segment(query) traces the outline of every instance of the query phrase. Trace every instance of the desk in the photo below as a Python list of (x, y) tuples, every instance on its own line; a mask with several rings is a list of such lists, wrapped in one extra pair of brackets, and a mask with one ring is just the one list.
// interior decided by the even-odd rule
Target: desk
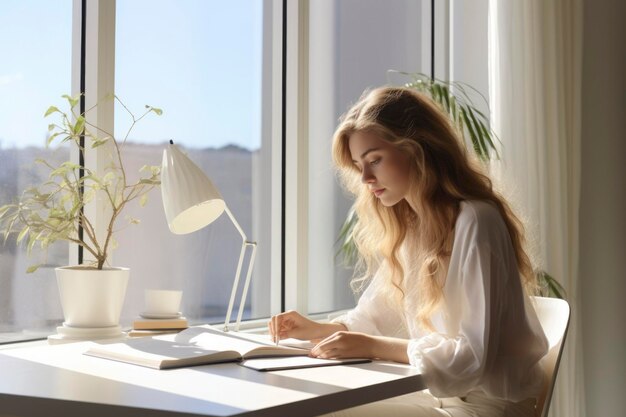
[(47, 345), (0, 350), (0, 415), (44, 417), (63, 416), (117, 417), (216, 416), (251, 416), (268, 417), (313, 416), (424, 389), (422, 378), (416, 370), (406, 365), (384, 362), (268, 372), (258, 372), (232, 363), (201, 366), (162, 371), (82, 355), (92, 341), (51, 346)]

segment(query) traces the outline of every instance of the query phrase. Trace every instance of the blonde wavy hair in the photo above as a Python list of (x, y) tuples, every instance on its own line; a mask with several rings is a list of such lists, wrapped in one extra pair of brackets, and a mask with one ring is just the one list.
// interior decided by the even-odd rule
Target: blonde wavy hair
[[(356, 197), (354, 205), (358, 220), (353, 230), (353, 238), (360, 256), (360, 265), (352, 281), (353, 289), (359, 289), (383, 265), (388, 269), (382, 289), (400, 299), (405, 297), (405, 278), (409, 275), (401, 261), (401, 249), (409, 231), (414, 231), (420, 264), (417, 268), (417, 285), (420, 302), (416, 316), (418, 322), (424, 329), (432, 329), (431, 316), (441, 301), (452, 247), (453, 231), (462, 200), (481, 200), (491, 202), (500, 212), (510, 235), (522, 284), (529, 294), (536, 291), (536, 279), (529, 257), (524, 249), (525, 244), (523, 224), (503, 197), (494, 191), (492, 183), (478, 162), (467, 154), (466, 148), (447, 115), (429, 98), (409, 88), (383, 87), (366, 92), (361, 98), (343, 117), (334, 135), (332, 153), (339, 176), (345, 188)], [(349, 139), (356, 132), (374, 133), (412, 157), (409, 191), (415, 210), (404, 200), (391, 207), (385, 207), (361, 181), (361, 175), (352, 158), (349, 147)]]

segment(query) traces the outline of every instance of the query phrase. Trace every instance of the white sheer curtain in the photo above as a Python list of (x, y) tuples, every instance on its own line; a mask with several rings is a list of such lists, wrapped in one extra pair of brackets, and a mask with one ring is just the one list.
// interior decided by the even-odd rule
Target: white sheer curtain
[(578, 227), (580, 184), (580, 124), (582, 56), (582, 0), (490, 0), (489, 13), (489, 47), (490, 101), (494, 126), (502, 141), (502, 158), (494, 167), (504, 192), (511, 197), (526, 218), (531, 220), (528, 225), (528, 234), (535, 247), (538, 265), (562, 283), (572, 310), (569, 333), (551, 405), (551, 415), (562, 417), (585, 416), (583, 375), (578, 263)]

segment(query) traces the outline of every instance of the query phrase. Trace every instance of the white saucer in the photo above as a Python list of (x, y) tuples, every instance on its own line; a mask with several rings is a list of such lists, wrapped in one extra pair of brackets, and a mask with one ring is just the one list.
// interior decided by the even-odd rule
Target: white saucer
[(155, 312), (141, 312), (140, 315), (141, 317), (151, 319), (171, 319), (178, 318), (182, 316), (182, 313), (180, 312), (173, 314), (169, 313)]
[(49, 344), (56, 344), (89, 340), (113, 339), (117, 340), (124, 339), (127, 335), (122, 331), (121, 326), (117, 325), (108, 327), (86, 328), (81, 328), (69, 326), (64, 323), (62, 326), (57, 327), (57, 334), (48, 336), (48, 340)]

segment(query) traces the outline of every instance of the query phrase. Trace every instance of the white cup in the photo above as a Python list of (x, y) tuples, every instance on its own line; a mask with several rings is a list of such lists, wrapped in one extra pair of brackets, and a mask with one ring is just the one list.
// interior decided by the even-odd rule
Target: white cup
[(182, 291), (178, 290), (163, 290), (149, 289), (145, 291), (145, 311), (146, 313), (162, 315), (177, 315), (179, 312), (182, 296)]

